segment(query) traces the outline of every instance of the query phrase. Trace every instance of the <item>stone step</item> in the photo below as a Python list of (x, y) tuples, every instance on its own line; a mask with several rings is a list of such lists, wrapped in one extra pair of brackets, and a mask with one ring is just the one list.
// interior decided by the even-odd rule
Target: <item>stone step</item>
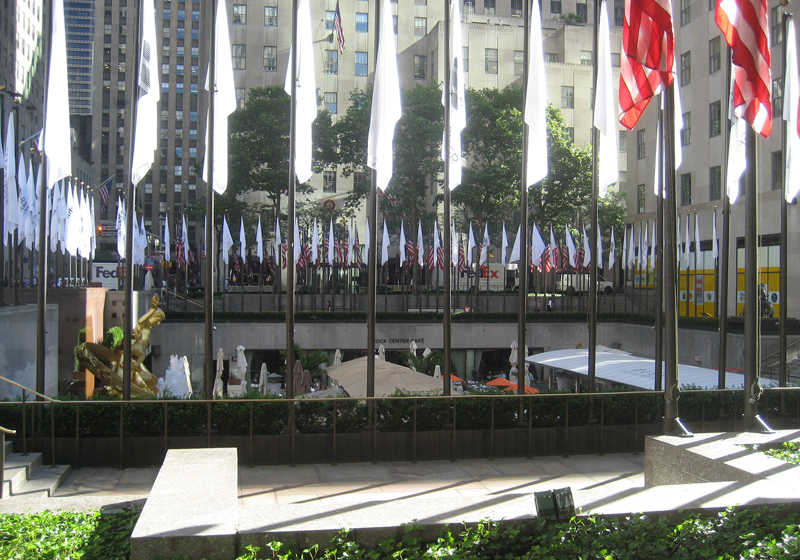
[(26, 455), (18, 453), (13, 453), (6, 456), (3, 485), (3, 496), (8, 497), (17, 493), (28, 478), (32, 477), (39, 470), (42, 465), (42, 453), (30, 453)]
[(39, 498), (48, 498), (52, 496), (56, 490), (66, 478), (71, 471), (71, 466), (67, 465), (56, 465), (54, 466), (43, 466), (25, 481), (21, 485), (18, 490), (12, 493), (12, 497)]

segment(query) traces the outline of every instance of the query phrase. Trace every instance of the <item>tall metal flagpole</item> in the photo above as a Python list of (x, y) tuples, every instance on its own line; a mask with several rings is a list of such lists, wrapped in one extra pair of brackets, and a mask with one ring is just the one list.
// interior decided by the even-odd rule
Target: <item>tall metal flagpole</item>
[[(724, 129), (726, 133), (724, 140), (723, 161), (726, 172), (723, 184), (722, 203), (722, 238), (721, 245), (718, 305), (719, 335), (719, 356), (718, 389), (724, 389), (726, 385), (727, 351), (727, 336), (729, 323), (728, 316), (730, 235), (730, 216), (731, 206), (727, 188), (728, 182), (727, 174), (731, 123), (727, 119), (727, 125)], [(727, 94), (726, 99), (730, 99), (731, 70), (732, 70), (730, 49), (726, 49), (727, 53), (726, 62), (726, 90)], [(724, 405), (720, 400), (720, 411)]]
[[(298, 24), (298, 0), (293, 0), (292, 27), (292, 55), (290, 63), (291, 79), (290, 146), (289, 161), (289, 178), (287, 208), (288, 217), (286, 242), (287, 247), (286, 324), (286, 399), (294, 399), (293, 383), (294, 347), (295, 260), (295, 249), (294, 245), (295, 227), (295, 196), (296, 174), (295, 156), (297, 151), (296, 140), (297, 80), (298, 36), (297, 32)], [(294, 407), (290, 407), (290, 426), (293, 426)]]
[[(5, 278), (5, 238), (2, 227), (0, 227), (0, 307), (5, 306), (4, 297), (4, 288), (2, 283)], [(3, 139), (2, 144), (4, 147), (8, 139), (5, 135), (7, 128), (5, 109), (5, 98), (6, 90), (5, 86), (0, 86), (0, 139)], [(4, 211), (4, 197), (0, 196), (0, 216), (5, 216)], [(4, 185), (5, 175), (4, 166), (0, 165), (0, 176), (3, 180)]]
[[(444, 73), (444, 82), (443, 86), (446, 100), (444, 118), (444, 140), (445, 144), (444, 151), (446, 155), (444, 173), (444, 250), (447, 254), (444, 278), (443, 325), (443, 395), (447, 396), (451, 394), (451, 293), (450, 289), (452, 252), (450, 241), (452, 235), (451, 224), (451, 201), (450, 184), (451, 178), (450, 169), (452, 161), (450, 156), (451, 144), (450, 129), (451, 125), (450, 112), (452, 101), (450, 90), (453, 76), (452, 59), (454, 53), (450, 53), (450, 35), (452, 31), (450, 17), (449, 0), (443, 0), (445, 13), (444, 33), (444, 56), (447, 69)], [(460, 59), (461, 53), (455, 53)], [(437, 255), (433, 255), (435, 263)]]
[[(781, 193), (780, 222), (780, 259), (779, 282), (780, 319), (779, 326), (779, 385), (785, 388), (787, 379), (787, 354), (788, 348), (787, 344), (788, 294), (788, 230), (788, 205), (785, 194), (788, 188), (786, 168), (784, 164), (783, 175), (783, 188)], [(784, 71), (783, 76), (787, 76), (787, 72), (797, 70), (787, 68), (787, 31), (788, 21), (791, 16), (784, 11), (782, 22), (783, 32), (783, 57)], [(783, 119), (782, 128), (782, 153), (785, 159), (787, 152), (787, 122)], [(785, 392), (781, 392), (780, 411), (784, 413), (785, 403)], [(793, 99), (787, 102), (794, 103)]]
[(205, 313), (204, 336), (204, 392), (207, 399), (213, 398), (214, 371), (213, 364), (213, 333), (214, 311), (213, 302), (214, 284), (213, 271), (216, 261), (216, 252), (214, 246), (215, 235), (214, 216), (214, 192), (213, 185), (214, 179), (215, 101), (217, 85), (216, 76), (217, 35), (216, 30), (216, 0), (209, 0), (211, 7), (211, 48), (209, 68), (209, 102), (207, 134), (206, 140), (208, 153), (206, 154), (207, 170), (205, 230), (204, 234), (206, 251), (206, 257), (204, 275), (204, 309)]
[[(123, 346), (124, 357), (123, 370), (123, 400), (131, 400), (131, 366), (132, 322), (136, 313), (132, 306), (133, 276), (133, 226), (135, 215), (135, 186), (129, 172), (126, 190), (127, 209), (126, 222), (126, 256), (124, 272), (124, 295)], [(134, 83), (138, 86), (134, 89), (138, 94), (138, 89), (140, 66), (138, 59), (142, 13), (142, 5), (141, 0), (137, 4), (137, 14), (134, 33), (135, 41), (135, 51), (137, 55), (137, 61), (134, 72)], [(135, 138), (135, 127), (131, 127), (130, 154), (133, 154)], [(138, 101), (134, 99), (132, 110), (132, 117), (131, 122), (136, 122), (136, 115), (138, 108)]]
[[(377, 193), (377, 172), (373, 167), (371, 175), (371, 185), (368, 199), (367, 216), (369, 231), (366, 241), (370, 245), (367, 254), (367, 329), (367, 397), (374, 397), (375, 383), (375, 357), (377, 278)], [(381, 1), (377, 0), (375, 4), (376, 15), (375, 30), (375, 64), (377, 70), (380, 36)], [(369, 401), (369, 425), (374, 421), (374, 401)]]
[[(529, 132), (524, 113), (526, 103), (523, 103), (522, 170), (520, 192), (520, 217), (519, 240), (520, 246), (519, 267), (518, 319), (517, 330), (518, 352), (518, 394), (525, 394), (526, 375), (527, 369), (525, 361), (525, 348), (527, 340), (526, 331), (527, 297), (527, 283), (529, 266), (528, 261), (529, 256), (528, 243), (528, 166)], [(523, 9), (524, 31), (524, 57), (525, 69), (529, 68), (530, 46), (530, 0), (525, 0)], [(525, 71), (523, 75), (523, 98), (527, 98), (527, 93), (530, 86), (529, 72)], [(520, 400), (520, 409), (524, 406)], [(521, 413), (518, 420), (522, 421)]]
[[(663, 184), (664, 178), (664, 157), (665, 147), (663, 139), (659, 143), (659, 154), (657, 154), (656, 160), (660, 166), (656, 171), (658, 190), (656, 197), (657, 207), (657, 215), (654, 227), (657, 232), (656, 239), (656, 260), (656, 287), (655, 294), (656, 298), (655, 321), (656, 349), (654, 390), (658, 392), (662, 391), (663, 371), (663, 339), (664, 327), (663, 323), (664, 255), (663, 248), (665, 236), (664, 219), (664, 188)], [(665, 127), (663, 110), (659, 103), (658, 118), (661, 126), (662, 136)]]
[[(588, 357), (588, 385), (587, 389), (589, 393), (594, 393), (595, 389), (596, 360), (597, 331), (597, 267), (598, 257), (596, 254), (591, 260), (590, 267), (589, 292), (589, 315), (588, 336), (589, 340)], [(590, 214), (591, 232), (591, 249), (597, 252), (598, 210), (599, 178), (598, 151), (600, 131), (593, 125), (592, 130), (592, 197)], [(597, 60), (599, 25), (599, 17), (600, 3), (604, 0), (595, 0), (593, 47), (594, 58), (593, 71), (593, 80), (595, 96), (597, 95), (598, 65), (601, 61)], [(593, 407), (589, 408), (589, 420), (594, 421)], [(595, 106), (593, 107), (593, 123), (594, 117)]]

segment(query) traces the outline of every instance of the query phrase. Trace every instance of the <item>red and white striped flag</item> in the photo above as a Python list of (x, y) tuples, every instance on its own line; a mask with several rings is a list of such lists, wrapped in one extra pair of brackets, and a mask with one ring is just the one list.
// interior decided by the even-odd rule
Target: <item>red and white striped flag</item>
[(344, 54), (345, 46), (345, 38), (343, 30), (340, 9), (338, 0), (337, 1), (336, 8), (334, 14), (333, 22), (333, 26), (337, 41), (340, 54)]
[(411, 238), (407, 242), (407, 258), (409, 269), (415, 263), (416, 257), (416, 250), (414, 242)]
[(734, 90), (733, 102), (737, 115), (743, 118), (752, 126), (754, 130), (766, 138), (770, 136), (772, 125), (772, 84), (770, 70), (770, 53), (767, 16), (769, 7), (766, 0), (717, 0), (715, 20), (731, 49), (734, 68)]
[(467, 270), (465, 254), (464, 245), (460, 243), (458, 245), (458, 270), (461, 274)]
[(629, 130), (633, 129), (651, 98), (660, 93), (673, 82), (675, 65), (671, 4), (669, 0), (630, 0), (625, 3), (626, 8), (623, 26), (623, 54), (621, 58), (619, 95), (620, 101), (620, 122)]

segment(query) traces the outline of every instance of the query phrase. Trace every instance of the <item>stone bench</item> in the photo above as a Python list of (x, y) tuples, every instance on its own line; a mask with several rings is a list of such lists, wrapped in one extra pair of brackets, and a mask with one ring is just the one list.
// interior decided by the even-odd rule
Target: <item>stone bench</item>
[(212, 560), (228, 560), (236, 557), (238, 486), (238, 461), (236, 448), (172, 449), (168, 451), (131, 537), (131, 560), (150, 560), (159, 556), (170, 558), (175, 555)]

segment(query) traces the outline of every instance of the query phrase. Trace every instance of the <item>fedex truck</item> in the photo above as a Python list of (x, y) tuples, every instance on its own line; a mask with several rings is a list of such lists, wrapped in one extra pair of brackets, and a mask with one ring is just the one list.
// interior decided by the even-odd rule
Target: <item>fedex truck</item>
[(481, 265), (473, 264), (473, 269), (467, 271), (459, 272), (458, 285), (458, 291), (464, 291), (468, 289), (472, 292), (480, 291), (501, 292), (506, 291), (511, 292), (519, 289), (519, 275), (517, 263), (504, 266), (500, 263), (488, 263)]
[(101, 262), (92, 262), (90, 281), (95, 284), (99, 284), (102, 287), (115, 290), (118, 288), (118, 281), (121, 268), (119, 267), (117, 263)]

